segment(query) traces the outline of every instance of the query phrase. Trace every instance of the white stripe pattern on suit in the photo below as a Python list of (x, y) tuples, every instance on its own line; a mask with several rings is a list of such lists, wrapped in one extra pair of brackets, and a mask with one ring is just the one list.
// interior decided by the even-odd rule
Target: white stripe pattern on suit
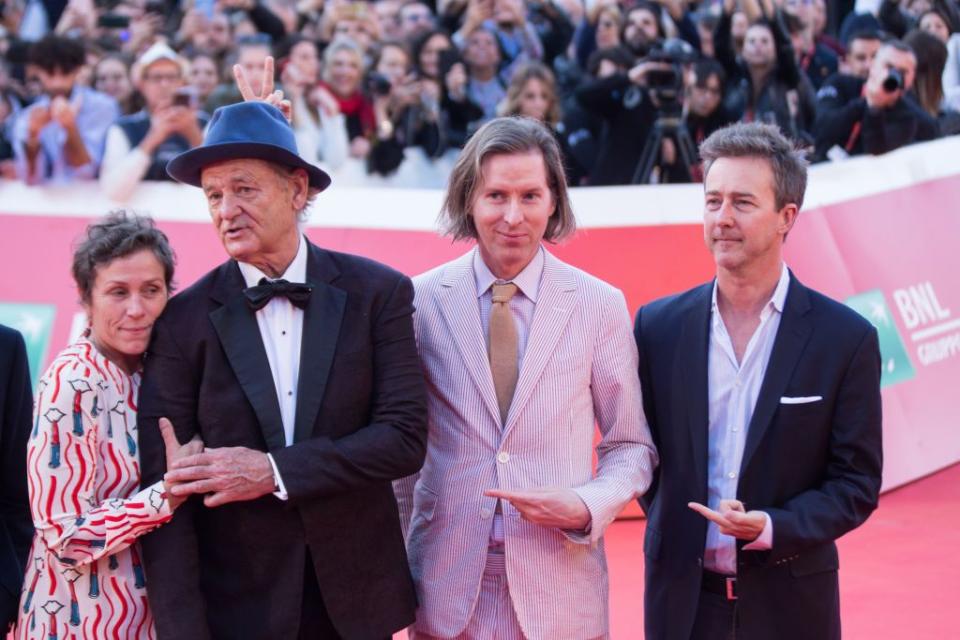
[[(658, 460), (644, 419), (630, 317), (621, 291), (546, 254), (538, 300), (513, 402), (502, 431), (478, 307), (471, 253), (416, 278), (415, 323), (419, 351), (429, 390), (429, 439), (427, 457), (420, 474), (397, 482), (395, 486), (420, 605), (415, 630), (439, 638), (454, 638), (467, 628), (475, 609), (483, 575), (495, 500), (482, 494), (488, 488), (521, 489), (549, 486), (572, 487), (584, 501), (593, 517), (589, 535), (567, 532), (526, 522), (509, 503), (503, 503), (506, 573), (515, 613), (526, 638), (575, 639), (602, 637), (608, 633), (607, 572), (601, 535), (626, 504), (648, 487)], [(595, 423), (601, 428), (597, 470), (593, 470)]]

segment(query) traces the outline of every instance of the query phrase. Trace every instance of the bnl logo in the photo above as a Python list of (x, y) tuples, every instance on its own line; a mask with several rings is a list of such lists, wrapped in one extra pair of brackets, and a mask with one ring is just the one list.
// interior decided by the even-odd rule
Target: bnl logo
[[(930, 364), (943, 358), (933, 356), (941, 350), (939, 342), (928, 342), (933, 338), (960, 326), (960, 320), (950, 320), (950, 311), (941, 304), (931, 283), (924, 282), (892, 291), (892, 296), (912, 343), (920, 343), (916, 352), (922, 364)], [(845, 303), (868, 319), (877, 328), (882, 360), (882, 387), (912, 379), (916, 372), (907, 352), (905, 343), (897, 328), (882, 291), (877, 289), (851, 296)]]
[(882, 361), (881, 388), (912, 379), (915, 375), (915, 370), (907, 354), (906, 348), (880, 289), (875, 289), (852, 296), (846, 300), (846, 304), (858, 312), (873, 324), (877, 331)]

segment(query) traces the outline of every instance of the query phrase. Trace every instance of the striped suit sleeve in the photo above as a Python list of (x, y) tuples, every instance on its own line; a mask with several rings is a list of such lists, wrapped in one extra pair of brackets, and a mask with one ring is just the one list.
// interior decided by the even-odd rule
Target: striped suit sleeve
[[(66, 566), (83, 565), (127, 547), (139, 536), (167, 521), (171, 516), (162, 481), (125, 498), (109, 498), (117, 487), (136, 486), (139, 480), (139, 467), (136, 456), (109, 440), (103, 441), (98, 422), (112, 418), (103, 414), (105, 401), (95, 377), (91, 376), (85, 385), (80, 385), (82, 367), (52, 366), (40, 387), (34, 413), (34, 430), (28, 443), (27, 462), (31, 510), (38, 538)], [(108, 497), (101, 502), (99, 495)]]
[(595, 413), (602, 439), (597, 447), (598, 461), (595, 477), (589, 482), (574, 489), (587, 506), (591, 514), (589, 537), (569, 536), (574, 541), (596, 543), (609, 525), (626, 505), (649, 487), (657, 461), (657, 456), (643, 412), (639, 378), (637, 348), (631, 332), (631, 322), (623, 294), (619, 291), (605, 297), (601, 319), (601, 326), (595, 347), (592, 366), (591, 383)]
[(404, 539), (406, 539), (413, 509), (413, 496), (415, 486), (419, 478), (420, 472), (408, 476), (394, 481), (393, 486), (395, 496), (398, 507), (402, 531)]

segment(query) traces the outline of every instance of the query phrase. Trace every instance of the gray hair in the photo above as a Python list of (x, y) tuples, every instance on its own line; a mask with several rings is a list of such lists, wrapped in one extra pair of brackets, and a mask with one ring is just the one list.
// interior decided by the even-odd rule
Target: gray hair
[(85, 235), (80, 239), (74, 251), (72, 266), (72, 274), (82, 301), (89, 304), (98, 268), (107, 265), (115, 259), (125, 257), (142, 250), (150, 250), (163, 267), (165, 282), (168, 292), (172, 292), (174, 286), (173, 279), (175, 263), (175, 256), (166, 235), (156, 227), (152, 218), (123, 210), (117, 210), (111, 212), (101, 219), (88, 225)]
[(546, 167), (548, 186), (553, 196), (556, 208), (547, 225), (543, 238), (549, 242), (557, 242), (573, 234), (576, 229), (576, 221), (569, 198), (560, 148), (552, 132), (540, 122), (531, 118), (514, 116), (495, 118), (480, 128), (465, 145), (449, 177), (448, 187), (441, 211), (439, 221), (443, 233), (457, 240), (479, 237), (471, 212), (482, 178), (482, 164), (486, 158), (495, 155), (509, 155), (541, 152)]
[(807, 163), (801, 152), (795, 149), (792, 144), (774, 124), (752, 123), (738, 123), (719, 129), (709, 136), (700, 146), (700, 155), (704, 164), (704, 180), (715, 161), (721, 158), (759, 158), (767, 160), (773, 172), (773, 186), (775, 198), (775, 205), (778, 210), (790, 203), (796, 204), (798, 210), (802, 207), (807, 181)]
[(329, 73), (332, 68), (335, 55), (341, 51), (347, 51), (355, 55), (359, 61), (362, 75), (365, 66), (363, 49), (351, 38), (344, 36), (337, 36), (326, 48), (323, 53), (323, 76), (325, 81), (329, 81)]
[[(302, 167), (296, 167), (271, 161), (264, 161), (276, 175), (279, 179), (288, 183), (293, 180), (294, 173), (298, 170), (306, 172)], [(302, 224), (306, 222), (309, 216), (309, 211), (314, 202), (321, 191), (318, 189), (309, 185), (309, 175), (308, 178), (308, 188), (307, 197), (304, 206), (296, 211), (297, 222)]]

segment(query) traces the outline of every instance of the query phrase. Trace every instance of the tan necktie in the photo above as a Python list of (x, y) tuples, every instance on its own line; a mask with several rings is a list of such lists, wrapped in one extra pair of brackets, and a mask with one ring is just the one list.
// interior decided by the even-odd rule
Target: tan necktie
[(501, 424), (505, 424), (506, 419), (518, 379), (518, 333), (509, 306), (510, 299), (516, 294), (518, 287), (514, 284), (493, 284), (492, 289), (492, 304), (489, 325), (489, 341), (488, 350), (492, 375), (501, 416)]

